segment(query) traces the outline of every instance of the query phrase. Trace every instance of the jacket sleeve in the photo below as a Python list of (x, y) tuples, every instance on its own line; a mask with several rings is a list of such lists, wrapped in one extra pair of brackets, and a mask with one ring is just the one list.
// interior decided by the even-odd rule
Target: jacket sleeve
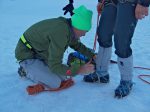
[(55, 38), (52, 38), (48, 49), (48, 65), (50, 70), (54, 73), (60, 75), (64, 75), (69, 76), (67, 75), (73, 76), (77, 75), (78, 69), (79, 71), (79, 67), (78, 65), (74, 65), (70, 67), (62, 63), (63, 57), (65, 50), (65, 48), (67, 44), (67, 40), (64, 39), (64, 37), (61, 41), (56, 35)]
[(93, 58), (94, 54), (95, 55), (93, 51), (94, 50), (92, 50), (88, 48), (78, 40), (74, 40), (69, 46), (76, 51), (80, 52), (81, 53), (88, 57), (89, 59)]
[(150, 3), (150, 0), (138, 0), (138, 4), (143, 5), (145, 7), (149, 7)]

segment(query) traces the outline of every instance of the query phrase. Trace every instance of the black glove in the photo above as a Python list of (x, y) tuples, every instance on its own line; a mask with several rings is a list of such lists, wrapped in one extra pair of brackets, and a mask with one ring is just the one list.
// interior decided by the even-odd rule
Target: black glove
[(69, 11), (71, 16), (75, 13), (73, 13), (74, 8), (73, 4), (73, 0), (69, 0), (69, 4), (66, 5), (63, 9), (64, 12), (65, 10), (64, 15), (66, 15)]

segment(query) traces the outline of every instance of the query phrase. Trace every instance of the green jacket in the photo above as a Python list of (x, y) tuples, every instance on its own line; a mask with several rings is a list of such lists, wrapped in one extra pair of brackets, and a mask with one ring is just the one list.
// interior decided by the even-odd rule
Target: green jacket
[(65, 50), (69, 47), (68, 46), (81, 53), (87, 56), (89, 59), (93, 57), (94, 53), (92, 53), (90, 49), (89, 49), (75, 38), (73, 31), (72, 32), (71, 20), (62, 17), (56, 18), (44, 20), (37, 23), (33, 25), (25, 31), (23, 35), (31, 46), (33, 47), (34, 51), (35, 52), (32, 51), (23, 44), (21, 40), (20, 39), (15, 50), (15, 55), (17, 60), (20, 61), (27, 59), (31, 59), (36, 58), (43, 60), (48, 66), (51, 71), (59, 75), (67, 75), (66, 71), (70, 70), (72, 76), (76, 75), (79, 68), (78, 66), (74, 65), (72, 67), (68, 67), (67, 65), (62, 64), (62, 61)]

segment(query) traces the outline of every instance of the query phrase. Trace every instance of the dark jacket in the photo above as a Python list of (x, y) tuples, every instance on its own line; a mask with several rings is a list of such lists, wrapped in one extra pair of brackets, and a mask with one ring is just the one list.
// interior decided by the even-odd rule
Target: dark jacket
[[(131, 2), (135, 1), (134, 2), (144, 6), (147, 7), (149, 7), (150, 3), (150, 0), (127, 0), (128, 2), (132, 1)], [(115, 3), (120, 0), (111, 0), (114, 1)], [(102, 2), (102, 0), (98, 0), (98, 2)], [(110, 0), (105, 0), (108, 1), (112, 1)]]

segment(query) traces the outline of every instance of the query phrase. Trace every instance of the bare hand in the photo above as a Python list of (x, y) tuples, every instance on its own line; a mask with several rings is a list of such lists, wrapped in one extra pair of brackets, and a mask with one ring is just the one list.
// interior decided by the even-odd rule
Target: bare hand
[(146, 16), (148, 16), (148, 7), (145, 7), (139, 4), (137, 4), (135, 11), (135, 15), (136, 19), (142, 19)]
[(95, 70), (95, 68), (93, 64), (91, 64), (91, 59), (89, 62), (82, 66), (80, 68), (78, 72), (78, 74), (82, 74), (87, 75), (85, 74), (93, 73)]

